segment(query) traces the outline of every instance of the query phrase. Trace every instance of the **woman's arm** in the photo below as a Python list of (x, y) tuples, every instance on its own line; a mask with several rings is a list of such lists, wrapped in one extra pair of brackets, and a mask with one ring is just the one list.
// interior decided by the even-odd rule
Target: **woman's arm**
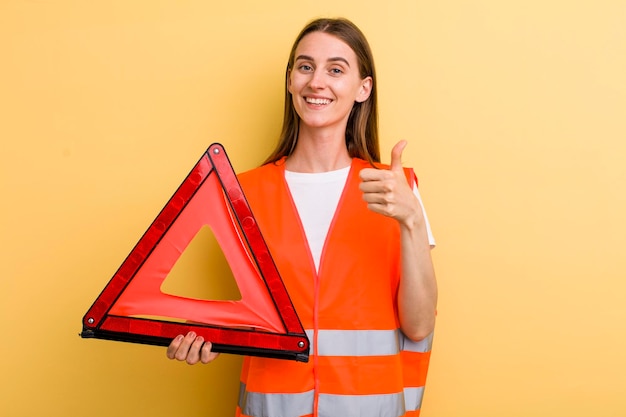
[(434, 329), (437, 299), (437, 285), (430, 250), (431, 250), (424, 213), (419, 201), (407, 181), (401, 163), (401, 156), (406, 144), (404, 140), (394, 146), (391, 153), (391, 164), (389, 170), (363, 169), (360, 174), (362, 182), (360, 187), (369, 209), (375, 212), (395, 219), (399, 222), (401, 233), (401, 248), (402, 270), (398, 293), (398, 306), (400, 325), (402, 330), (408, 338), (418, 341), (428, 336)]

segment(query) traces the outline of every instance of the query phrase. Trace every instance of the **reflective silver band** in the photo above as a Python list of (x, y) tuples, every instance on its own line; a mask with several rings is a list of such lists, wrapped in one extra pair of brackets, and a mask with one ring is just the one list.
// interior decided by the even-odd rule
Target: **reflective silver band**
[(400, 334), (400, 349), (404, 351), (417, 352), (425, 353), (431, 351), (433, 342), (433, 338), (434, 334), (433, 332), (425, 338), (417, 342), (412, 341), (405, 336), (401, 331)]
[(398, 354), (399, 348), (398, 330), (319, 330), (317, 334), (317, 351), (319, 356), (382, 356)]
[[(420, 409), (423, 392), (423, 388), (407, 388), (404, 393), (371, 395), (342, 395), (320, 394), (319, 398), (318, 413), (319, 417), (362, 417), (366, 416), (377, 417), (402, 417), (407, 410), (416, 410)], [(313, 391), (295, 394), (278, 394), (246, 393), (243, 383), (239, 403), (239, 405), (244, 415), (252, 417), (298, 417), (313, 414)]]
[(424, 393), (424, 387), (409, 387), (411, 388), (404, 387), (404, 395), (405, 407), (407, 411), (415, 411), (421, 409), (422, 401)]
[(414, 352), (427, 352), (431, 350), (433, 339), (433, 333), (424, 339), (418, 342), (411, 341), (399, 330), (318, 330), (317, 340), (314, 340), (314, 334), (313, 330), (306, 330), (307, 335), (313, 347), (317, 342), (317, 351), (319, 356), (382, 356), (398, 354), (402, 350)]
[(247, 392), (245, 384), (241, 384), (238, 404), (244, 415), (252, 417), (298, 417), (311, 414), (313, 413), (314, 390), (302, 393), (279, 394)]
[(319, 417), (399, 417), (405, 415), (405, 402), (403, 393), (395, 394), (363, 395), (340, 395), (320, 394), (318, 406)]

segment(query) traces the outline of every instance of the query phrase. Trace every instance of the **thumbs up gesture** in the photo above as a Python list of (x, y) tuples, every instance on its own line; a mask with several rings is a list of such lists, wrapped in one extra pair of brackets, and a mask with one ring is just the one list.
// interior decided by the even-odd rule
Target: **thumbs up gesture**
[(403, 224), (410, 225), (421, 212), (419, 203), (405, 176), (402, 165), (401, 158), (407, 142), (403, 140), (395, 145), (391, 152), (391, 158), (390, 169), (386, 170), (382, 169), (368, 168), (361, 170), (360, 175), (361, 180), (360, 189), (363, 193), (363, 199), (367, 202), (368, 208), (374, 212), (393, 218)]

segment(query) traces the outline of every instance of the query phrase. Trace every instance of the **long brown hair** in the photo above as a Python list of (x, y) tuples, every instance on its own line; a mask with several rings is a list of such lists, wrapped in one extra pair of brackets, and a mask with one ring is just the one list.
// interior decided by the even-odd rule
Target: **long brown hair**
[(373, 56), (368, 42), (361, 30), (352, 22), (344, 18), (331, 19), (327, 18), (320, 18), (312, 21), (304, 27), (296, 39), (291, 50), (286, 70), (285, 83), (284, 116), (282, 129), (277, 147), (263, 164), (279, 161), (283, 156), (289, 156), (293, 151), (297, 142), (300, 119), (294, 108), (292, 97), (288, 90), (287, 83), (290, 72), (293, 67), (297, 46), (306, 35), (313, 32), (323, 32), (335, 36), (347, 44), (355, 53), (357, 57), (360, 75), (362, 79), (368, 76), (372, 78), (372, 86), (369, 98), (363, 102), (355, 102), (349, 117), (346, 129), (346, 145), (350, 156), (367, 160), (371, 163), (380, 161), (380, 156), (378, 131), (377, 93), (375, 70)]

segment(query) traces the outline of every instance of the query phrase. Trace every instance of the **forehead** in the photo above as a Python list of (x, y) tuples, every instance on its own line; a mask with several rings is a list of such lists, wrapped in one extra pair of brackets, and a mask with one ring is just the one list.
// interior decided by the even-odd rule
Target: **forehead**
[(357, 62), (357, 58), (355, 53), (349, 45), (339, 38), (330, 34), (322, 32), (313, 32), (304, 36), (297, 45), (295, 52), (295, 59), (302, 55), (310, 57), (316, 60), (324, 61), (329, 58), (343, 58), (352, 64)]

